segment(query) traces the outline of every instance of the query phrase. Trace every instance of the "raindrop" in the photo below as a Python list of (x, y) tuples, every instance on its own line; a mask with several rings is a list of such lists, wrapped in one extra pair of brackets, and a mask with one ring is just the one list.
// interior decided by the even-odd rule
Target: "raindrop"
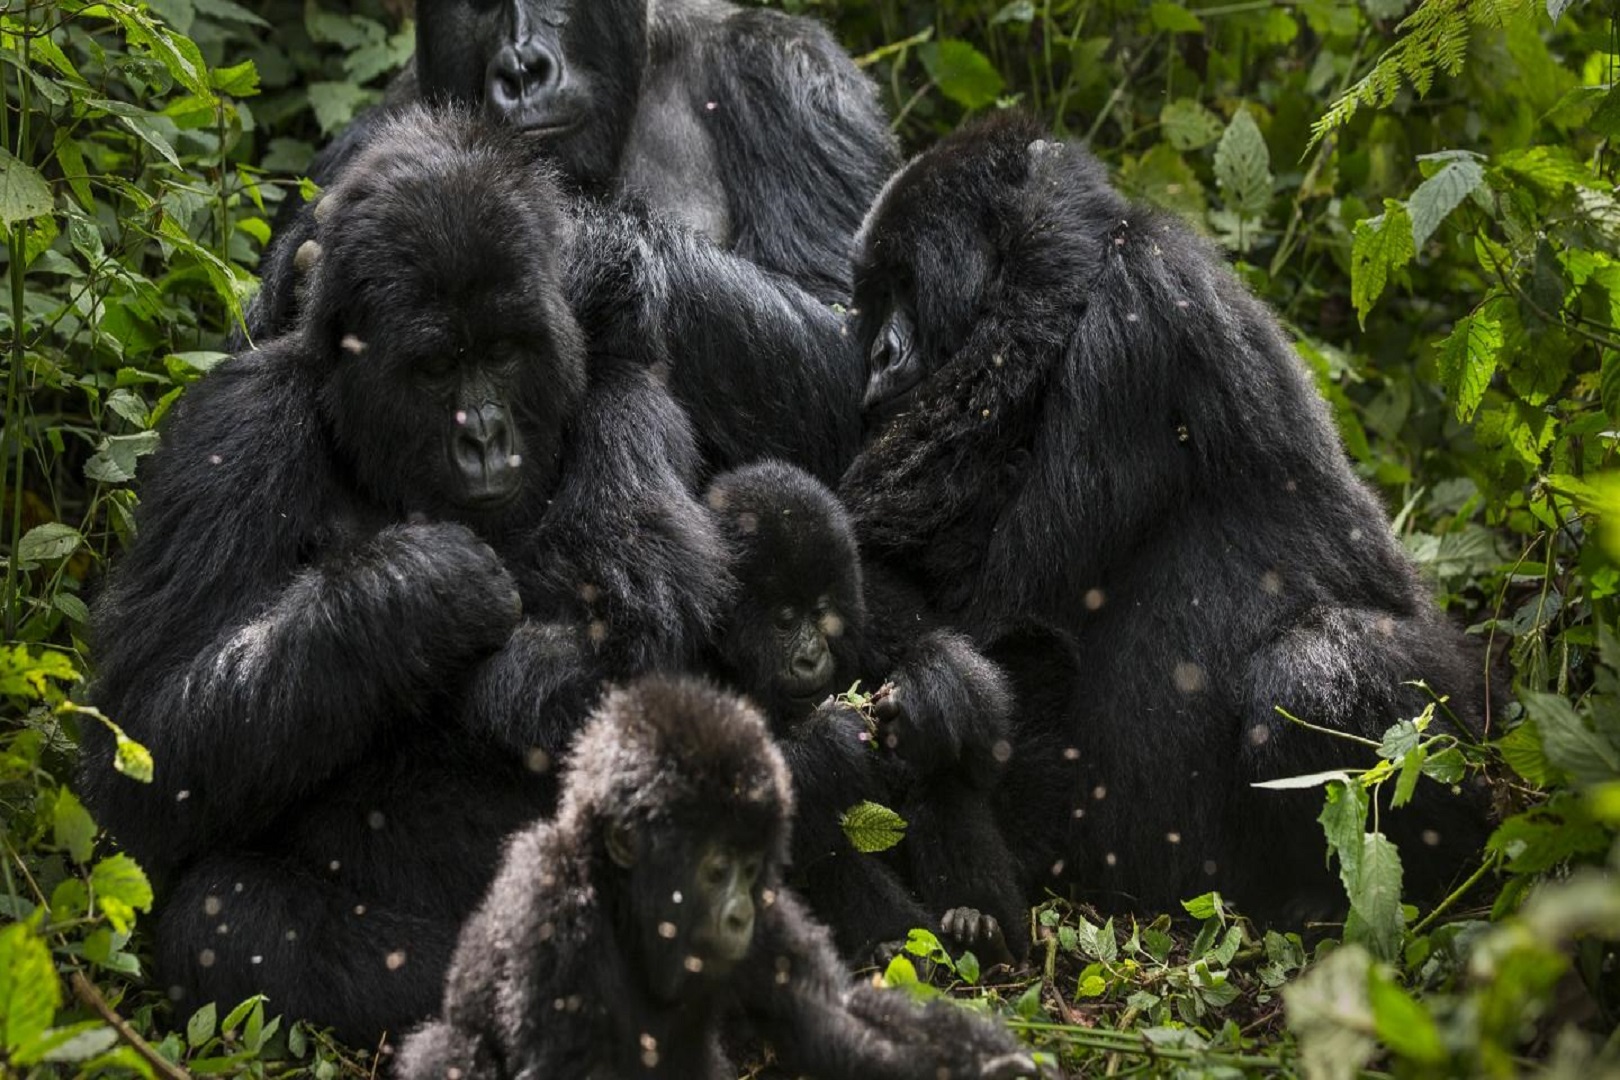
[(667, 921), (663, 921), (658, 924), (657, 929), (659, 936), (667, 940), (671, 940), (675, 938), (677, 934), (677, 927), (671, 922)]
[(1092, 791), (1092, 798), (1096, 801), (1101, 801), (1105, 799), (1108, 793), (1106, 786), (1102, 784), (1098, 784)]
[(539, 927), (537, 933), (538, 939), (542, 942), (549, 941), (553, 936), (555, 932), (555, 928), (553, 922), (547, 921)]
[(1180, 832), (1172, 831), (1166, 834), (1166, 838), (1167, 842), (1173, 845), (1179, 844), (1182, 838)]
[(1268, 742), (1271, 736), (1270, 728), (1263, 724), (1258, 724), (1250, 728), (1248, 735), (1249, 740), (1253, 746), (1259, 747)]
[(191, 794), (189, 790), (185, 790), (183, 789), (178, 792), (176, 796), (176, 802), (182, 802), (189, 798)]
[(225, 935), (229, 933), (229, 923), (220, 922), (216, 928), (216, 933), (219, 935)]
[(1139, 315), (1134, 312), (1127, 313), (1125, 317), (1127, 322), (1134, 323), (1139, 321)]
[(1261, 575), (1260, 584), (1262, 591), (1270, 595), (1279, 595), (1282, 590), (1282, 580), (1280, 574), (1274, 570), (1268, 570)]
[(236, 882), (233, 887), (233, 891), (239, 894), (244, 891), (244, 884), (241, 882)]
[(221, 455), (215, 454), (209, 456), (210, 464), (217, 466), (222, 464), (223, 459), (222, 459)]
[(1000, 368), (1005, 365), (1005, 359), (1003, 355), (998, 353), (993, 356), (993, 366)]
[(1058, 860), (1051, 866), (1050, 871), (1052, 877), (1056, 878), (1061, 876), (1065, 868), (1065, 862), (1062, 860)]
[(705, 105), (706, 110), (711, 111), (715, 111), (718, 107), (718, 103), (715, 101), (708, 101)]
[(1064, 760), (1072, 762), (1078, 761), (1081, 755), (1077, 747), (1068, 747), (1063, 750), (1062, 755)]
[(1202, 869), (1206, 875), (1213, 876), (1217, 871), (1217, 864), (1213, 859), (1208, 859), (1202, 865)]
[(461, 1069), (453, 1066), (446, 1069), (446, 1080), (463, 1080), (464, 1075)]
[(262, 964), (263, 956), (257, 954), (250, 957), (250, 963), (254, 965)]
[(221, 899), (218, 896), (210, 895), (205, 898), (203, 907), (206, 915), (211, 917), (217, 915), (222, 910), (223, 904)]
[(762, 905), (768, 907), (775, 904), (777, 897), (775, 890), (767, 889), (762, 891), (761, 898)]
[(387, 954), (385, 958), (385, 965), (389, 971), (396, 971), (405, 965), (407, 958), (405, 950), (397, 950)]
[(457, 410), (454, 415), (454, 421), (459, 426), (465, 426), (468, 420), (468, 413), (464, 410)]
[(991, 411), (987, 408), (981, 411), (981, 417), (985, 419), (989, 419), (991, 415)]
[(1085, 607), (1090, 611), (1096, 611), (1103, 607), (1106, 602), (1106, 594), (1100, 589), (1096, 588), (1092, 588), (1085, 593), (1084, 600)]
[(1179, 309), (1186, 309), (1190, 307), (1190, 301), (1184, 299), (1176, 301), (1176, 307)]
[(1117, 862), (1117, 857), (1115, 853), (1110, 852), (1105, 855), (1105, 862), (1107, 866), (1111, 868), (1116, 866)]
[(993, 759), (998, 763), (1003, 764), (1009, 761), (1012, 755), (1012, 746), (1007, 740), (1003, 739), (995, 742), (991, 749)]
[(600, 598), (600, 589), (595, 584), (588, 582), (581, 582), (577, 589), (577, 594), (582, 602), (588, 605), (594, 605)]
[(1284, 490), (1289, 493), (1296, 493), (1298, 485), (1296, 481), (1290, 479), (1284, 483)]
[(758, 515), (752, 512), (742, 512), (737, 515), (737, 526), (744, 535), (751, 535), (757, 532), (759, 524)]
[(1072, 817), (1075, 819), (1083, 819), (1086, 815), (1086, 810), (1082, 807), (1076, 807), (1072, 812)]
[(1206, 688), (1206, 676), (1203, 668), (1195, 663), (1183, 661), (1176, 664), (1173, 674), (1174, 683), (1179, 691), (1188, 694), (1200, 692)]
[(510, 468), (516, 469), (522, 467), (522, 455), (514, 453), (507, 458), (507, 463)]
[(593, 645), (601, 645), (606, 639), (608, 635), (608, 628), (606, 622), (594, 618), (587, 624), (587, 637)]
[(681, 891), (677, 890), (672, 893), (672, 902), (678, 905), (683, 902), (683, 895)]
[(284, 936), (286, 941), (293, 942), (297, 940), (298, 936), (297, 930), (290, 929), (286, 931)]
[(201, 967), (208, 968), (213, 966), (216, 960), (216, 955), (214, 950), (205, 948), (198, 953), (198, 962)]
[(1352, 542), (1359, 542), (1362, 538), (1362, 530), (1358, 527), (1351, 530), (1349, 534), (1349, 540)]
[(367, 910), (365, 904), (356, 904), (353, 910), (356, 916), (364, 916)]
[(363, 353), (367, 347), (366, 343), (355, 335), (351, 333), (343, 336), (340, 343), (343, 350), (357, 356)]
[(178, 1002), (184, 999), (185, 995), (185, 991), (183, 987), (178, 985), (172, 985), (167, 989), (167, 994), (171, 1001)]
[(1434, 847), (1438, 846), (1441, 841), (1441, 836), (1435, 829), (1425, 829), (1421, 834), (1421, 839), (1427, 846)]
[(701, 958), (693, 955), (688, 955), (683, 962), (685, 969), (690, 973), (697, 974), (702, 972), (704, 966)]
[(386, 824), (386, 816), (379, 810), (373, 810), (367, 816), (367, 823), (372, 830), (380, 830), (384, 828)]
[(525, 754), (525, 763), (528, 769), (537, 774), (544, 774), (549, 772), (551, 768), (551, 756), (544, 750), (538, 747), (533, 747)]
[(329, 864), (329, 870), (335, 873), (339, 871), (341, 867), (341, 864), (340, 860), (333, 859)]

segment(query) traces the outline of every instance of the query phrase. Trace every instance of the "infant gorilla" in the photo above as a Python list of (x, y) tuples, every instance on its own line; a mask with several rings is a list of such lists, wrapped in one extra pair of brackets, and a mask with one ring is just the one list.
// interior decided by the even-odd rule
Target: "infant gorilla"
[(940, 1077), (1009, 1077), (1035, 1071), (1008, 1033), (944, 1000), (918, 1006), (899, 994), (863, 984), (850, 988), (827, 935), (781, 884), (792, 802), (788, 770), (757, 711), (699, 681), (650, 678), (607, 696), (574, 746), (558, 817), (516, 834), (487, 900), (463, 930), (448, 981), (442, 1018), (415, 1031), (403, 1044), (398, 1069), (403, 1080), (494, 1077), (623, 1077), (713, 1080), (736, 1075), (719, 1046), (721, 1021), (741, 1016), (755, 1026), (789, 1069), (823, 1078), (934, 1080)]
[[(972, 949), (985, 963), (1021, 958), (1028, 946), (1028, 912), (1013, 862), (996, 824), (989, 799), (1007, 759), (1012, 696), (1001, 672), (959, 635), (893, 613), (910, 609), (885, 581), (865, 581), (851, 523), (837, 498), (810, 474), (784, 463), (764, 461), (717, 477), (706, 496), (737, 582), (736, 601), (714, 635), (718, 671), (762, 706), (791, 769), (799, 807), (794, 836), (791, 883), (832, 930), (847, 958), (859, 961), (918, 926), (939, 926), (955, 946)], [(895, 860), (857, 851), (839, 824), (843, 812), (866, 800), (894, 806), (909, 824)], [(859, 681), (874, 694), (875, 733), (857, 711), (828, 697)], [(880, 616), (868, 618), (868, 597)]]

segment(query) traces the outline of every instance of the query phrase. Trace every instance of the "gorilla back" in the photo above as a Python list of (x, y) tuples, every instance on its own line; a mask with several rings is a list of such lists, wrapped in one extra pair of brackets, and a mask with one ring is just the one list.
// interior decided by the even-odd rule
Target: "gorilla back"
[[(1259, 917), (1325, 913), (1343, 906), (1314, 819), (1321, 794), (1256, 791), (1251, 783), (1357, 763), (1358, 747), (1287, 722), (1278, 709), (1333, 730), (1376, 740), (1390, 723), (1420, 714), (1430, 697), (1405, 681), (1427, 678), (1468, 726), (1482, 716), (1482, 668), (1446, 625), (1398, 545), (1375, 498), (1352, 473), (1317, 391), (1271, 315), (1184, 225), (1115, 194), (1099, 164), (1081, 149), (1048, 142), (1030, 120), (1009, 114), (958, 133), (907, 166), (884, 191), (858, 239), (856, 305), (871, 366), (865, 408), (871, 437), (841, 486), (868, 556), (910, 576), (941, 612), (983, 635), (1023, 615), (1067, 629), (1077, 641), (1082, 686), (1065, 718), (1022, 726), (1009, 789), (1020, 792), (1019, 835), (1037, 886), (1057, 875), (1117, 900), (1162, 908), (1215, 886)], [(1436, 891), (1483, 837), (1478, 801), (1425, 782), (1414, 805), (1382, 816), (1385, 829), (1400, 840), (1415, 893)], [(1046, 796), (1039, 817), (1026, 809), (1031, 792)]]
[(235, 1001), (262, 990), (289, 1014), (335, 1025), (345, 1039), (366, 1044), (431, 1012), (459, 924), (488, 884), (503, 833), (549, 808), (555, 785), (530, 769), (558, 753), (602, 679), (683, 660), (687, 632), (694, 650), (713, 614), (705, 519), (687, 493), (695, 453), (681, 413), (644, 371), (593, 363), (588, 384), (583, 340), (559, 289), (557, 190), (510, 134), (425, 109), (382, 129), (357, 170), (323, 199), (306, 316), (298, 331), (224, 363), (183, 397), (143, 478), (139, 534), (96, 607), (97, 704), (154, 752), (156, 782), (142, 786), (113, 771), (108, 737), (87, 737), (81, 784), (103, 822), (158, 877), (164, 900), (157, 946), (160, 978), (196, 1001)]

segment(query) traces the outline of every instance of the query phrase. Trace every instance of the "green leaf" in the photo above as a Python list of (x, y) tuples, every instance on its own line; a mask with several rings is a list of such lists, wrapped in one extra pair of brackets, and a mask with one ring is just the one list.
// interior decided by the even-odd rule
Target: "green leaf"
[(1211, 143), (1222, 136), (1223, 126), (1218, 116), (1199, 102), (1188, 98), (1182, 98), (1165, 105), (1160, 113), (1160, 122), (1167, 140), (1174, 149), (1181, 151), (1197, 150)]
[(1036, 980), (1018, 997), (1014, 1004), (1014, 1012), (1020, 1018), (1026, 1020), (1039, 1020), (1045, 1016), (1045, 1011), (1041, 997), (1043, 986), (1042, 981)]
[(233, 66), (216, 69), (211, 72), (211, 81), (215, 89), (222, 93), (238, 98), (256, 95), (259, 91), (259, 76), (255, 65), (251, 59)]
[(1620, 750), (1612, 741), (1590, 728), (1568, 699), (1558, 695), (1526, 690), (1521, 695), (1527, 711), (1536, 724), (1547, 759), (1579, 785), (1596, 784), (1620, 777)]
[(1360, 938), (1379, 958), (1392, 961), (1399, 957), (1404, 918), (1401, 908), (1402, 867), (1398, 850), (1382, 833), (1368, 833), (1363, 836), (1363, 849), (1354, 887), (1348, 891), (1352, 912), (1360, 918), (1365, 933)]
[(7, 228), (15, 223), (46, 215), (52, 211), (54, 204), (50, 188), (39, 172), (29, 164), (19, 160), (0, 147), (0, 224)]
[(75, 863), (82, 865), (88, 862), (93, 853), (96, 826), (92, 818), (72, 792), (64, 788), (58, 791), (53, 813), (53, 842), (57, 847), (66, 851)]
[(108, 437), (85, 465), (84, 472), (87, 479), (104, 483), (115, 484), (125, 483), (134, 478), (138, 459), (155, 451), (159, 442), (159, 434), (155, 431), (145, 431), (134, 434)]
[(903, 839), (907, 823), (893, 810), (871, 801), (865, 801), (852, 807), (840, 816), (840, 825), (853, 847), (860, 853), (874, 853), (884, 851), (894, 847)]
[(1035, 14), (1035, 6), (1032, 0), (1012, 0), (1000, 9), (990, 20), (991, 25), (999, 25), (1009, 23), (1020, 23), (1027, 24), (1033, 21)]
[(1442, 381), (1453, 402), (1456, 415), (1461, 422), (1468, 422), (1477, 410), (1496, 370), (1504, 341), (1502, 323), (1488, 305), (1458, 321), (1449, 335), (1437, 346), (1440, 353), (1438, 365)]
[(91, 872), (90, 882), (96, 902), (117, 931), (127, 933), (133, 924), (136, 911), (150, 912), (153, 896), (151, 886), (145, 874), (134, 860), (126, 854), (120, 853), (98, 861)]
[(1368, 797), (1362, 786), (1346, 781), (1335, 781), (1329, 785), (1324, 807), (1318, 819), (1323, 828), (1330, 850), (1338, 857), (1341, 881), (1348, 895), (1353, 893), (1360, 875), (1360, 863), (1364, 850), (1363, 838), (1368, 806)]
[(1241, 216), (1256, 217), (1262, 216), (1269, 204), (1274, 179), (1269, 168), (1269, 150), (1254, 118), (1246, 108), (1238, 110), (1222, 135), (1214, 157), (1214, 172), (1228, 208)]
[(1410, 720), (1401, 720), (1387, 729), (1378, 751), (1379, 756), (1391, 761), (1397, 761), (1418, 747), (1421, 736), (1415, 724)]
[(1351, 294), (1361, 325), (1365, 327), (1366, 316), (1385, 289), (1391, 274), (1407, 266), (1414, 257), (1411, 223), (1404, 206), (1394, 200), (1385, 200), (1385, 212), (1377, 217), (1358, 221), (1353, 234), (1351, 265)]
[(1372, 1036), (1374, 1024), (1368, 988), (1371, 958), (1364, 948), (1347, 944), (1336, 949), (1282, 991), (1288, 1025), (1298, 1037), (1302, 1074), (1318, 1080), (1352, 1080), (1372, 1059), (1379, 1046)]
[(970, 951), (965, 951), (956, 961), (956, 972), (968, 985), (977, 985), (981, 974), (980, 964), (975, 954)]
[(85, 1062), (111, 1049), (118, 1041), (117, 1031), (98, 1019), (46, 1031), (17, 1052), (16, 1059), (18, 1064)]
[(1182, 900), (1181, 905), (1192, 918), (1199, 920), (1219, 919), (1224, 921), (1225, 917), (1224, 905), (1220, 893), (1211, 891), (1189, 900)]
[(1407, 804), (1413, 796), (1418, 779), (1423, 775), (1423, 769), (1427, 756), (1425, 749), (1418, 745), (1401, 758), (1400, 771), (1391, 803), (1392, 807), (1398, 808)]
[(20, 563), (36, 563), (61, 559), (73, 554), (83, 543), (83, 538), (77, 529), (62, 523), (46, 523), (29, 530), (18, 543), (16, 555)]
[(1443, 221), (1458, 206), (1484, 181), (1484, 168), (1474, 157), (1452, 157), (1439, 171), (1419, 185), (1406, 203), (1410, 219), (1414, 249), (1420, 249)]
[(1416, 1064), (1438, 1068), (1445, 1063), (1447, 1055), (1437, 1024), (1429, 1012), (1375, 965), (1369, 972), (1369, 1000), (1378, 1036), (1392, 1052)]
[(1553, 781), (1554, 773), (1544, 751), (1539, 733), (1533, 721), (1526, 721), (1497, 741), (1495, 746), (1505, 762), (1527, 782), (1537, 787), (1545, 787)]
[(19, 922), (0, 929), (0, 1048), (10, 1053), (37, 1037), (49, 1027), (61, 1002), (61, 987), (47, 946), (33, 931), (33, 924)]
[(217, 1012), (215, 1003), (209, 1002), (195, 1011), (187, 1022), (186, 1029), (187, 1045), (194, 1050), (198, 1049), (214, 1037), (217, 1027)]
[(1427, 755), (1422, 764), (1423, 774), (1440, 783), (1449, 785), (1459, 783), (1466, 775), (1466, 759), (1459, 749), (1452, 747), (1438, 753)]
[(228, 1014), (220, 1026), (222, 1031), (232, 1031), (240, 1028), (256, 1007), (260, 1009), (262, 1023), (262, 1003), (265, 999), (263, 995), (253, 995), (240, 1003)]
[(371, 99), (371, 93), (363, 87), (353, 83), (340, 81), (318, 81), (310, 83), (307, 91), (308, 99), (323, 134), (330, 134), (348, 123), (359, 109)]
[(1174, 33), (1202, 33), (1205, 25), (1197, 16), (1182, 5), (1162, 0), (1158, 0), (1151, 5), (1149, 13), (1154, 29)]
[(1620, 136), (1620, 85), (1610, 89), (1589, 119), (1588, 126), (1597, 134), (1611, 138)]
[(1002, 92), (1004, 85), (1002, 78), (988, 59), (968, 41), (949, 39), (923, 45), (918, 51), (922, 63), (943, 94), (965, 108), (977, 109), (992, 105)]

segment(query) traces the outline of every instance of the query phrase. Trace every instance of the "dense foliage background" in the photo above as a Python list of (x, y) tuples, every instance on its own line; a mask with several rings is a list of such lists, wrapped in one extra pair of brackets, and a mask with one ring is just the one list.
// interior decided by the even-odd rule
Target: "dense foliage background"
[[(904, 984), (929, 966), (974, 1006), (1000, 1011), (1067, 1068), (1118, 1075), (1271, 1072), (1347, 1077), (1369, 1067), (1403, 1075), (1588, 1074), (1619, 1068), (1620, 803), (1620, 206), (1614, 186), (1620, 155), (1620, 6), (1610, 0), (1293, 0), (1012, 0), (781, 0), (780, 6), (827, 20), (879, 83), (906, 144), (917, 148), (976, 112), (1017, 105), (1037, 111), (1064, 138), (1089, 141), (1127, 191), (1179, 211), (1220, 241), (1250, 285), (1278, 310), (1335, 410), (1349, 454), (1386, 497), (1397, 530), (1456, 620), (1481, 638), (1503, 703), (1479, 745), (1429, 734), (1427, 714), (1390, 729), (1377, 769), (1322, 776), (1324, 837), (1352, 902), (1349, 922), (1301, 936), (1257, 932), (1212, 894), (1154, 921), (1107, 920), (1053, 899), (1039, 908), (1036, 968), (1018, 982), (983, 987), (976, 962), (943, 956), (924, 934), (886, 976)], [(138, 865), (109, 847), (66, 783), (82, 725), (117, 723), (85, 707), (87, 591), (130, 531), (137, 469), (167, 408), (211, 364), (247, 296), (275, 207), (319, 143), (379, 94), (413, 47), (407, 0), (10, 1), (0, 12), (3, 429), (0, 433), (0, 812), (0, 1068), (51, 1075), (370, 1074), (371, 1056), (275, 1018), (275, 1003), (256, 1000), (177, 1017), (143, 976), (149, 886)], [(1502, 819), (1472, 878), (1438, 909), (1401, 904), (1401, 859), (1368, 811), (1370, 789), (1472, 781), (1491, 783)], [(119, 765), (137, 778), (163, 765), (126, 740)]]

